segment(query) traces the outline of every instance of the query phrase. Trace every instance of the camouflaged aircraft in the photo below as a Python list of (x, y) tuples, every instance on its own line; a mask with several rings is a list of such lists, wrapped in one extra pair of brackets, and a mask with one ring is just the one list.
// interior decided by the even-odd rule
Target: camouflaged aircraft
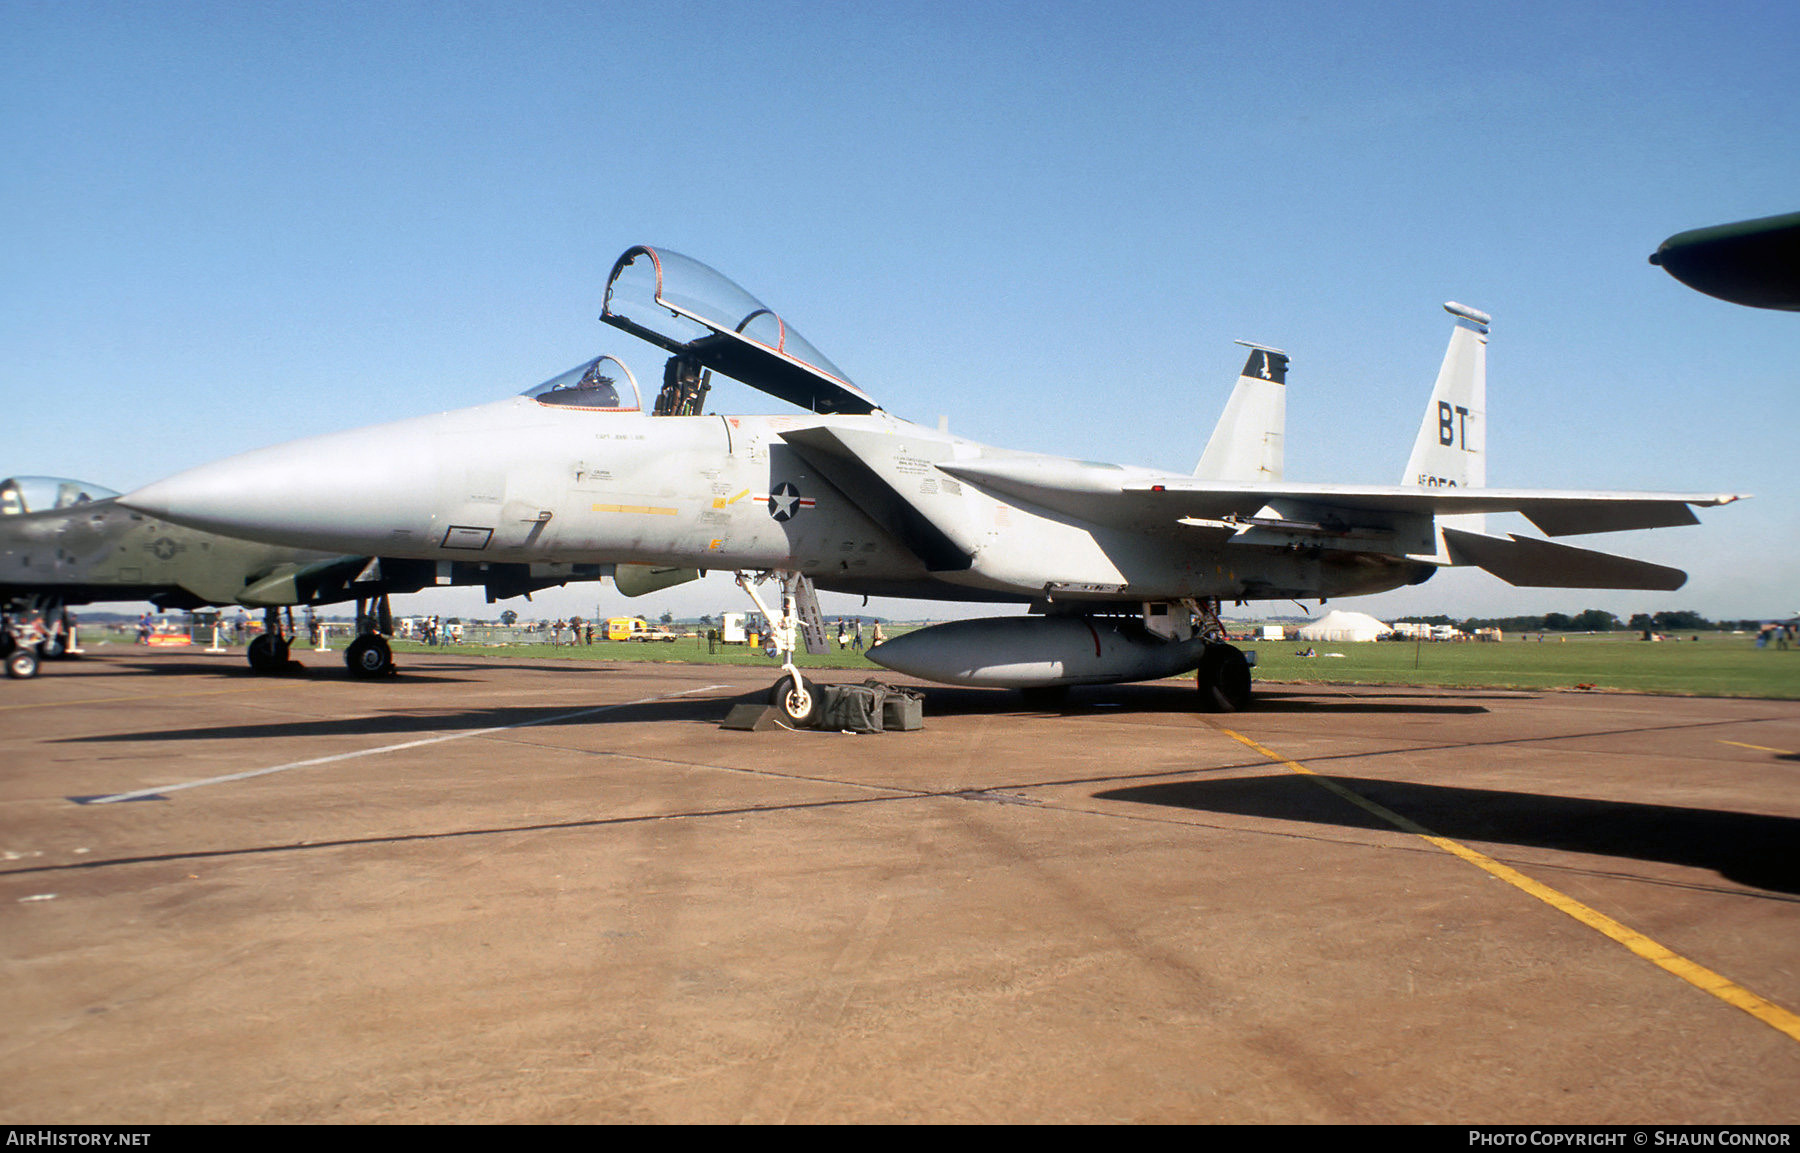
[[(19, 476), (0, 481), (0, 658), (8, 674), (19, 679), (37, 674), (40, 659), (65, 656), (68, 635), (56, 625), (66, 607), (94, 602), (147, 601), (165, 610), (236, 604), (265, 610), (264, 629), (247, 648), (251, 669), (267, 673), (286, 667), (293, 629), (281, 621), (281, 609), (355, 601), (358, 635), (345, 650), (345, 663), (354, 676), (377, 676), (393, 672), (389, 595), (446, 585), (485, 585), (491, 601), (598, 575), (597, 567), (555, 563), (517, 564), (346, 555), (243, 540), (167, 522), (120, 505), (114, 490), (65, 478)], [(20, 644), (16, 629), (36, 620), (52, 622), (45, 638)]]
[[(1676, 569), (1527, 536), (1486, 532), (1485, 513), (1518, 512), (1552, 537), (1695, 524), (1693, 507), (1729, 504), (1738, 494), (1562, 491), (1485, 488), (1487, 315), (1452, 302), (1452, 338), (1398, 485), (1292, 483), (1281, 476), (1278, 392), (1236, 394), (1195, 475), (996, 448), (893, 416), (766, 305), (706, 265), (667, 250), (638, 246), (614, 263), (600, 319), (666, 353), (659, 392), (647, 408), (634, 373), (617, 356), (601, 355), (507, 400), (257, 450), (181, 473), (121, 498), (129, 507), (200, 528), (300, 547), (425, 559), (636, 566), (645, 589), (676, 583), (708, 570), (729, 570), (770, 622), (785, 667), (770, 696), (794, 720), (810, 719), (820, 701), (791, 659), (799, 641), (822, 647), (824, 630), (814, 591), (1032, 606), (1030, 616), (958, 621), (917, 630), (871, 649), (871, 660), (937, 682), (1044, 690), (1196, 673), (1201, 708), (1236, 709), (1251, 699), (1251, 657), (1226, 641), (1216, 613), (1222, 601), (1347, 597), (1422, 583), (1444, 567), (1474, 565), (1518, 586), (1673, 590), (1686, 580)], [(794, 405), (780, 415), (706, 415), (703, 408), (715, 372)], [(1287, 358), (1254, 346), (1245, 375), (1272, 387)], [(772, 579), (780, 593), (772, 607), (757, 590)]]

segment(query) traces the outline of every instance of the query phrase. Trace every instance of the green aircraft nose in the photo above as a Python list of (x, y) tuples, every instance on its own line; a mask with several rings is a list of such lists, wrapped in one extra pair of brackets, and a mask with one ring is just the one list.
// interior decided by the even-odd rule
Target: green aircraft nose
[(1761, 308), (1800, 311), (1800, 212), (1686, 231), (1668, 238), (1648, 260), (1693, 289), (1734, 303)]

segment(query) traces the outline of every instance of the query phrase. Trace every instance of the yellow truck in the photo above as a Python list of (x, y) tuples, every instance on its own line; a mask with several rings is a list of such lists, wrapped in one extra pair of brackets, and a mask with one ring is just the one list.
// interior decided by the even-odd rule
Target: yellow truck
[(629, 617), (619, 617), (607, 619), (605, 635), (608, 641), (673, 642), (678, 639), (678, 634), (666, 627), (649, 625), (643, 618)]
[(641, 618), (631, 617), (616, 617), (606, 620), (605, 637), (608, 641), (623, 641), (635, 639), (649, 633), (649, 624)]

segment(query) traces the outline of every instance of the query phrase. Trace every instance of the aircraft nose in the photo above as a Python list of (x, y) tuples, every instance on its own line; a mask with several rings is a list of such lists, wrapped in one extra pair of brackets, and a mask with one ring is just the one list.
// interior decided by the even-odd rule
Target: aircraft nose
[(377, 428), (329, 435), (258, 450), (194, 468), (121, 496), (119, 504), (172, 522), (233, 537), (335, 552), (377, 552), (373, 545), (394, 541), (397, 529), (417, 524), (420, 514), (429, 522), (428, 503), (436, 472), (410, 452), (406, 466), (396, 463), (391, 431)]

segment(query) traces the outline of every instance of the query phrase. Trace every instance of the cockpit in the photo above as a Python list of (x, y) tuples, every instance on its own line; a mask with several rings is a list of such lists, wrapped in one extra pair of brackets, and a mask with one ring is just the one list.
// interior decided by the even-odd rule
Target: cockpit
[(641, 410), (641, 399), (635, 377), (623, 363), (609, 355), (603, 355), (569, 370), (522, 393), (544, 405), (614, 412), (637, 412)]
[(85, 503), (118, 497), (119, 492), (94, 484), (65, 478), (21, 476), (0, 481), (0, 517), (70, 508)]
[[(779, 316), (738, 285), (702, 263), (676, 253), (639, 246), (620, 256), (609, 276), (601, 320), (670, 352), (650, 414), (654, 416), (701, 416), (715, 371), (813, 412), (866, 414), (880, 407), (838, 368)], [(636, 377), (613, 356), (600, 356), (522, 393), (546, 406), (621, 413), (642, 413), (643, 400)]]

